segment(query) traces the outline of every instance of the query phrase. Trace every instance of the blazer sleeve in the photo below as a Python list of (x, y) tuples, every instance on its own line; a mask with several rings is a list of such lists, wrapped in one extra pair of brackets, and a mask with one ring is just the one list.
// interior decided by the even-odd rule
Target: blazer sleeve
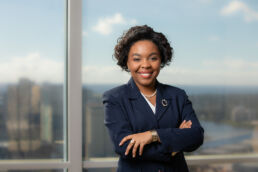
[(201, 144), (202, 146), (204, 135), (204, 131), (198, 119), (197, 118), (195, 113), (192, 107), (192, 104), (185, 92), (186, 91), (183, 91), (183, 95), (179, 101), (179, 105), (181, 101), (181, 111), (182, 121), (185, 120), (191, 120), (192, 124), (191, 128), (182, 129), (176, 128), (165, 128), (157, 129), (158, 134), (160, 138), (162, 145), (166, 151), (167, 152), (178, 152), (182, 151), (189, 152), (196, 150)]
[(168, 162), (172, 160), (172, 158), (171, 153), (164, 153), (163, 147), (160, 144), (156, 143), (152, 143), (145, 146), (144, 149), (143, 153), (140, 157), (137, 152), (136, 158), (132, 158), (132, 154), (131, 152), (127, 155), (124, 154), (129, 143), (129, 141), (125, 142), (122, 146), (119, 146), (120, 141), (126, 136), (130, 135), (131, 134), (135, 134), (132, 132), (132, 128), (128, 119), (125, 111), (121, 106), (119, 102), (113, 97), (109, 95), (104, 94), (103, 97), (104, 111), (105, 115), (105, 119), (104, 123), (108, 129), (111, 139), (114, 145), (115, 152), (121, 156), (121, 158), (127, 159), (142, 160), (152, 160), (164, 162)]

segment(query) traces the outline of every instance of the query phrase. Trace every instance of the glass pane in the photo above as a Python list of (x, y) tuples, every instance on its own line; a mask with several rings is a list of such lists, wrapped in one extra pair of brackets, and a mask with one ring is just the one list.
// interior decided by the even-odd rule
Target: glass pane
[(186, 0), (182, 1), (168, 0), (159, 2), (155, 1), (119, 1), (83, 0), (83, 10), (83, 90), (84, 140), (84, 158), (115, 156), (112, 146), (103, 123), (103, 109), (101, 97), (104, 91), (128, 81), (130, 75), (122, 71), (116, 64), (116, 60), (112, 59), (113, 49), (122, 33), (130, 27), (134, 25), (148, 24), (156, 30), (164, 33), (170, 41), (175, 53), (171, 65), (162, 69), (158, 78), (160, 82), (180, 87), (186, 91), (205, 130), (205, 142), (199, 149), (191, 154), (203, 154), (258, 153), (258, 109), (257, 105), (258, 99), (258, 62), (257, 58), (258, 50), (258, 26), (257, 19), (250, 14), (258, 12), (258, 3), (249, 1), (239, 2), (235, 6), (233, 2), (220, 1), (200, 0), (190, 2)]
[[(258, 110), (256, 103), (258, 99), (258, 94), (257, 90), (253, 90), (251, 93), (244, 88), (240, 88), (236, 91), (233, 91), (234, 88), (229, 88), (233, 90), (229, 90), (225, 89), (222, 91), (217, 90), (216, 94), (212, 93), (201, 93), (195, 94), (193, 93), (190, 97), (193, 101), (196, 112), (198, 114), (202, 124), (205, 130), (205, 140), (203, 146), (193, 154), (223, 154), (246, 153), (258, 153), (258, 130), (257, 126)], [(210, 88), (210, 92), (215, 91), (215, 88)]]
[[(116, 156), (112, 148), (113, 147), (108, 135), (107, 131), (104, 125), (103, 124), (104, 118), (103, 113), (104, 113), (102, 104), (101, 100), (102, 92), (94, 90), (99, 86), (85, 86), (83, 89), (83, 121), (85, 125), (82, 126), (87, 127), (84, 129), (85, 133), (83, 141), (84, 145), (83, 150), (84, 148), (84, 154), (86, 151), (86, 155), (83, 157), (87, 156), (88, 158), (93, 157), (97, 157)], [(102, 89), (101, 87), (98, 89)]]
[(0, 128), (1, 132), (0, 137), (0, 159), (31, 159), (64, 158), (64, 116), (64, 103), (65, 54), (65, 38), (66, 0), (55, 1), (51, 0), (22, 0), (24, 1), (15, 0), (13, 1), (0, 1), (0, 19), (1, 21), (0, 34)]

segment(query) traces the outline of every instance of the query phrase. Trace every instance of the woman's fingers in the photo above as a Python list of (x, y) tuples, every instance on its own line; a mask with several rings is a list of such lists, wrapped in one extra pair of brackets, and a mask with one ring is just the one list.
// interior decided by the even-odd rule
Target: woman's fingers
[(132, 156), (135, 157), (137, 153), (137, 149), (139, 148), (139, 155), (142, 155), (143, 153), (144, 144), (145, 145), (151, 143), (152, 136), (150, 131), (145, 132), (141, 133), (140, 133), (129, 135), (123, 138), (119, 144), (119, 146), (121, 146), (126, 142), (129, 140), (130, 140), (129, 144), (127, 146), (125, 151), (125, 155), (128, 155), (131, 150), (132, 152)]
[(180, 128), (184, 128), (185, 122), (187, 121), (184, 120), (180, 125), (179, 129)]
[(188, 127), (191, 128), (192, 122), (190, 120), (188, 123)]
[(135, 143), (136, 142), (132, 139), (128, 145), (125, 152), (125, 155), (128, 155), (129, 152), (132, 147), (133, 147)]
[(131, 139), (132, 139), (132, 135), (127, 135), (129, 136), (124, 137), (119, 144), (119, 146), (121, 146), (127, 141)]
[(139, 146), (139, 142), (135, 142), (135, 143), (132, 150), (132, 153), (133, 159), (136, 155), (136, 153)]
[(181, 124), (179, 128), (181, 129), (186, 128), (191, 128), (192, 123), (191, 120), (186, 121), (185, 119)]
[(192, 123), (189, 119), (189, 121), (187, 121), (186, 126), (187, 128), (191, 128)]
[(145, 144), (140, 144), (139, 153), (140, 157), (142, 155)]

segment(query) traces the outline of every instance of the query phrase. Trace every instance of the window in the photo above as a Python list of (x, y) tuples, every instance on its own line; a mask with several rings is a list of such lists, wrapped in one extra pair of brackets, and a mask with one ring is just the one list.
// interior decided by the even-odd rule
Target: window
[(191, 1), (141, 1), (61, 0), (21, 0), (5, 1), (1, 0), (0, 5), (0, 76), (0, 172), (17, 172), (26, 171), (55, 172), (63, 171), (112, 172), (116, 170), (117, 162), (117, 156), (114, 152), (108, 135), (103, 123), (104, 118), (101, 98), (104, 91), (128, 81), (130, 75), (120, 70), (112, 56), (116, 40), (129, 26), (147, 24), (166, 34), (175, 51), (174, 59), (169, 67), (163, 68), (158, 79), (162, 82), (177, 86), (186, 90), (200, 120), (205, 130), (205, 141), (203, 146), (191, 154), (187, 154), (186, 158), (192, 171), (205, 171), (210, 170), (225, 171), (257, 171), (258, 132), (257, 127), (258, 111), (256, 103), (258, 99), (257, 78), (258, 74), (257, 47), (257, 23), (258, 5), (254, 2), (199, 0)]
[[(201, 0), (191, 1), (164, 1), (160, 2), (154, 1), (119, 1), (83, 0), (83, 68), (82, 72), (83, 78), (83, 98), (84, 136), (83, 140), (84, 150), (83, 158), (90, 162), (100, 161), (99, 165), (106, 162), (115, 162), (116, 157), (103, 123), (104, 117), (101, 96), (104, 91), (121, 84), (127, 83), (131, 75), (126, 72), (122, 72), (112, 57), (114, 47), (121, 34), (131, 26), (147, 24), (156, 30), (165, 33), (174, 48), (175, 53), (171, 65), (162, 69), (158, 81), (185, 89), (205, 130), (205, 143), (196, 151), (186, 156), (192, 170), (211, 170), (215, 168), (236, 171), (245, 167), (244, 161), (255, 159), (257, 152), (258, 132), (257, 128), (258, 112), (256, 103), (258, 99), (257, 78), (258, 74), (257, 47), (258, 42), (255, 38), (257, 25), (257, 18), (250, 13), (258, 14), (258, 7), (256, 3), (248, 2)], [(242, 161), (244, 165), (240, 167), (234, 164), (232, 160)], [(205, 165), (205, 159), (211, 159), (209, 165)], [(249, 164), (250, 168), (258, 168), (253, 164)], [(229, 162), (228, 164), (221, 164), (221, 160)], [(195, 166), (195, 157), (199, 160)]]
[[(65, 95), (64, 96), (65, 72), (65, 15), (65, 11), (66, 1), (55, 2), (47, 1), (17, 1), (12, 3), (5, 1), (1, 1), (1, 20), (3, 24), (1, 28), (1, 87), (1, 134), (1, 151), (6, 153), (1, 154), (1, 159), (64, 159), (64, 148), (65, 142), (64, 131), (64, 122), (66, 117), (64, 109)], [(49, 13), (48, 17), (44, 13)]]
[[(47, 0), (41, 1), (26, 0), (22, 1), (0, 1), (0, 12), (2, 24), (0, 31), (1, 36), (0, 59), (1, 63), (0, 68), (1, 77), (0, 82), (0, 127), (1, 131), (0, 140), (0, 162), (1, 170), (8, 171), (77, 171), (81, 170), (81, 136), (77, 136), (77, 130), (82, 131), (79, 124), (81, 115), (80, 111), (75, 109), (81, 109), (80, 103), (75, 105), (71, 102), (81, 102), (81, 93), (72, 90), (80, 90), (80, 80), (72, 78), (71, 75), (75, 75), (75, 69), (80, 75), (80, 70), (77, 63), (79, 62), (81, 51), (80, 47), (81, 43), (81, 1), (60, 0), (58, 1)], [(77, 140), (77, 142), (72, 142), (72, 140)]]

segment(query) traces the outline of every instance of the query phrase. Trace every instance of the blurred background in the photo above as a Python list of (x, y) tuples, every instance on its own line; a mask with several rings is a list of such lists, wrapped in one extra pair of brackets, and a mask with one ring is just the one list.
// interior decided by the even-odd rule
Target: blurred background
[[(254, 0), (237, 1), (211, 0), (183, 0), (179, 1), (171, 0), (126, 1), (110, 0), (82, 0), (82, 62), (82, 103), (83, 133), (82, 140), (84, 161), (113, 160), (117, 159), (104, 124), (103, 107), (101, 99), (103, 92), (113, 87), (126, 83), (130, 77), (128, 73), (121, 70), (112, 56), (114, 47), (122, 33), (132, 26), (146, 24), (165, 34), (174, 49), (174, 58), (169, 66), (162, 69), (158, 78), (160, 82), (176, 86), (186, 90), (201, 123), (205, 130), (205, 142), (197, 151), (185, 155), (190, 156), (219, 155), (244, 155), (256, 155), (258, 151), (258, 33), (258, 2)], [(67, 1), (63, 0), (0, 0), (0, 19), (1, 23), (0, 32), (0, 161), (5, 162), (9, 160), (66, 159), (66, 125), (67, 120), (65, 103), (66, 99), (66, 40)], [(212, 162), (204, 165), (190, 165), (190, 171), (202, 172), (210, 171), (249, 172), (258, 171), (258, 166), (256, 162), (248, 163), (245, 161), (238, 163), (227, 162), (223, 163)], [(116, 168), (105, 168), (83, 169), (88, 172), (113, 172)], [(35, 170), (38, 171), (66, 171), (62, 170)], [(22, 170), (6, 170), (14, 172)]]

